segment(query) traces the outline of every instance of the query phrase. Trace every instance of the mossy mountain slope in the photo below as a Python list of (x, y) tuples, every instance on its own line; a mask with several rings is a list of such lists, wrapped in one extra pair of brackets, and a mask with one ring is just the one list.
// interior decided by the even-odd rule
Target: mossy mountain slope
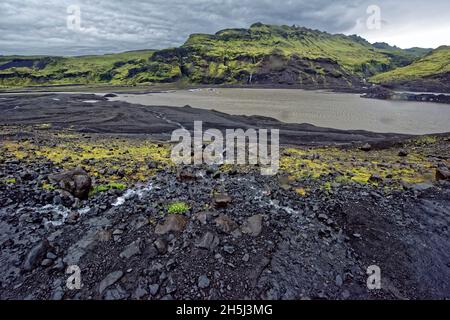
[(28, 57), (20, 56), (0, 56), (0, 86), (11, 87), (33, 85), (58, 85), (81, 84), (103, 83), (120, 84), (127, 84), (129, 79), (136, 77), (132, 82), (147, 81), (136, 76), (143, 65), (148, 63), (148, 58), (155, 52), (151, 50), (143, 50), (122, 53), (93, 56), (65, 57), (45, 56), (32, 56)]
[(370, 79), (374, 82), (397, 88), (402, 88), (412, 90), (443, 92), (450, 92), (450, 46), (441, 46), (411, 64), (407, 66), (376, 75)]
[(225, 29), (213, 35), (203, 34), (193, 34), (181, 47), (156, 51), (139, 51), (99, 56), (67, 57), (0, 57), (0, 85), (5, 87), (30, 85), (83, 84), (103, 83), (128, 85), (173, 82), (180, 81), (193, 84), (230, 84), (289, 85), (307, 88), (347, 88), (363, 86), (367, 78), (379, 73), (410, 64), (420, 55), (420, 49), (412, 52), (389, 46), (375, 46), (358, 36), (334, 35), (328, 33), (295, 26), (278, 26), (255, 23), (248, 29)]

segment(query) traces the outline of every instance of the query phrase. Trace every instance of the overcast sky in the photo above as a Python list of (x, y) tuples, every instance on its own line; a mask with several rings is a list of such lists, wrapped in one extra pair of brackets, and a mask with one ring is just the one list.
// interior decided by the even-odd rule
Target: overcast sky
[[(427, 47), (437, 47), (445, 44), (450, 46), (450, 0), (395, 0), (316, 0), (157, 0), (0, 0), (0, 55), (21, 54), (81, 55), (114, 52), (150, 48), (163, 48), (181, 45), (191, 33), (214, 33), (220, 29), (249, 27), (253, 22), (261, 22), (269, 24), (293, 24), (335, 33), (358, 34), (372, 42), (381, 41), (405, 48), (414, 46)], [(76, 13), (76, 6), (80, 7), (81, 17), (79, 29), (75, 19), (69, 17), (69, 27), (67, 21), (69, 16)], [(367, 10), (370, 5), (377, 5), (380, 9), (381, 24), (377, 27), (377, 11)], [(372, 22), (369, 29), (366, 21)]]

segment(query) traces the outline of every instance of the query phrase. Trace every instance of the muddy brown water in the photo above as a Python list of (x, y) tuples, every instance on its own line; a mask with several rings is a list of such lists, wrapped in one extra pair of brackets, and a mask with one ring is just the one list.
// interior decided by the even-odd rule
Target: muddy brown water
[(323, 91), (311, 91), (288, 89), (242, 89), (220, 88), (218, 89), (180, 90), (157, 93), (137, 94), (120, 94), (111, 100), (118, 100), (145, 105), (189, 106), (205, 109), (211, 109), (235, 115), (259, 115), (271, 117), (289, 123), (309, 123), (317, 126), (348, 130), (356, 130), (360, 129), (376, 132), (414, 134), (425, 134), (450, 132), (450, 105), (431, 103), (396, 101), (389, 101), (360, 98), (358, 94), (335, 93)]

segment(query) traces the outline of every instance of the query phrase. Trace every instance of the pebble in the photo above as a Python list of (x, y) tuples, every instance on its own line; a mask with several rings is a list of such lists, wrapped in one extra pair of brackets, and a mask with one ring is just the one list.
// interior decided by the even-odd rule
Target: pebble
[(255, 237), (259, 235), (261, 233), (262, 229), (262, 215), (258, 214), (251, 217), (247, 219), (241, 229), (242, 233), (251, 235), (251, 236)]
[(41, 262), (41, 266), (46, 267), (47, 267), (53, 264), (53, 260), (49, 259), (45, 259)]
[(24, 271), (30, 271), (34, 269), (42, 260), (46, 255), (46, 253), (49, 247), (49, 243), (48, 240), (44, 239), (31, 249), (27, 256), (26, 257), (23, 266)]
[(156, 241), (155, 239), (154, 245), (159, 253), (161, 254), (165, 254), (167, 251), (167, 243), (164, 239), (160, 238), (159, 237)]
[(159, 289), (159, 284), (151, 284), (149, 287), (149, 289), (150, 295), (154, 296), (158, 293)]
[(212, 250), (217, 247), (220, 241), (218, 237), (211, 232), (206, 232), (202, 238), (196, 243), (196, 247), (205, 249)]
[(112, 272), (105, 277), (100, 283), (99, 288), (99, 293), (102, 294), (106, 288), (107, 288), (115, 283), (122, 278), (123, 274), (123, 272), (119, 270), (120, 271), (116, 271)]
[(209, 278), (205, 275), (201, 275), (198, 279), (198, 287), (202, 289), (204, 289), (208, 287), (209, 287), (210, 283), (210, 282)]
[(223, 247), (223, 249), (226, 253), (231, 254), (233, 254), (235, 252), (235, 248), (232, 246), (227, 245)]
[(338, 287), (341, 287), (343, 284), (343, 280), (341, 276), (342, 275), (337, 275), (335, 281), (335, 282)]
[(140, 245), (140, 240), (137, 240), (128, 245), (120, 254), (120, 257), (126, 259), (128, 259), (136, 255), (141, 254)]
[(155, 233), (159, 235), (163, 235), (168, 233), (171, 232), (181, 232), (185, 227), (187, 223), (186, 218), (180, 215), (176, 214), (170, 214), (166, 219), (162, 225), (158, 224), (155, 229)]

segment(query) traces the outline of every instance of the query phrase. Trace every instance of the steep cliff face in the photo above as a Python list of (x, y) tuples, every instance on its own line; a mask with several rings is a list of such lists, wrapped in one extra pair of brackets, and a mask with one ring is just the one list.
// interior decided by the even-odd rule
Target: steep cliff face
[(225, 29), (213, 35), (205, 34), (192, 34), (181, 47), (156, 51), (139, 51), (99, 56), (90, 56), (63, 58), (59, 57), (0, 57), (0, 86), (15, 86), (49, 84), (84, 84), (99, 83), (122, 84), (142, 84), (175, 82), (180, 80), (194, 84), (282, 85), (309, 88), (356, 88), (364, 86), (368, 77), (412, 63), (421, 53), (420, 48), (410, 52), (383, 44), (373, 45), (358, 36), (333, 35), (328, 33), (295, 26), (278, 26), (256, 23), (248, 29)]

